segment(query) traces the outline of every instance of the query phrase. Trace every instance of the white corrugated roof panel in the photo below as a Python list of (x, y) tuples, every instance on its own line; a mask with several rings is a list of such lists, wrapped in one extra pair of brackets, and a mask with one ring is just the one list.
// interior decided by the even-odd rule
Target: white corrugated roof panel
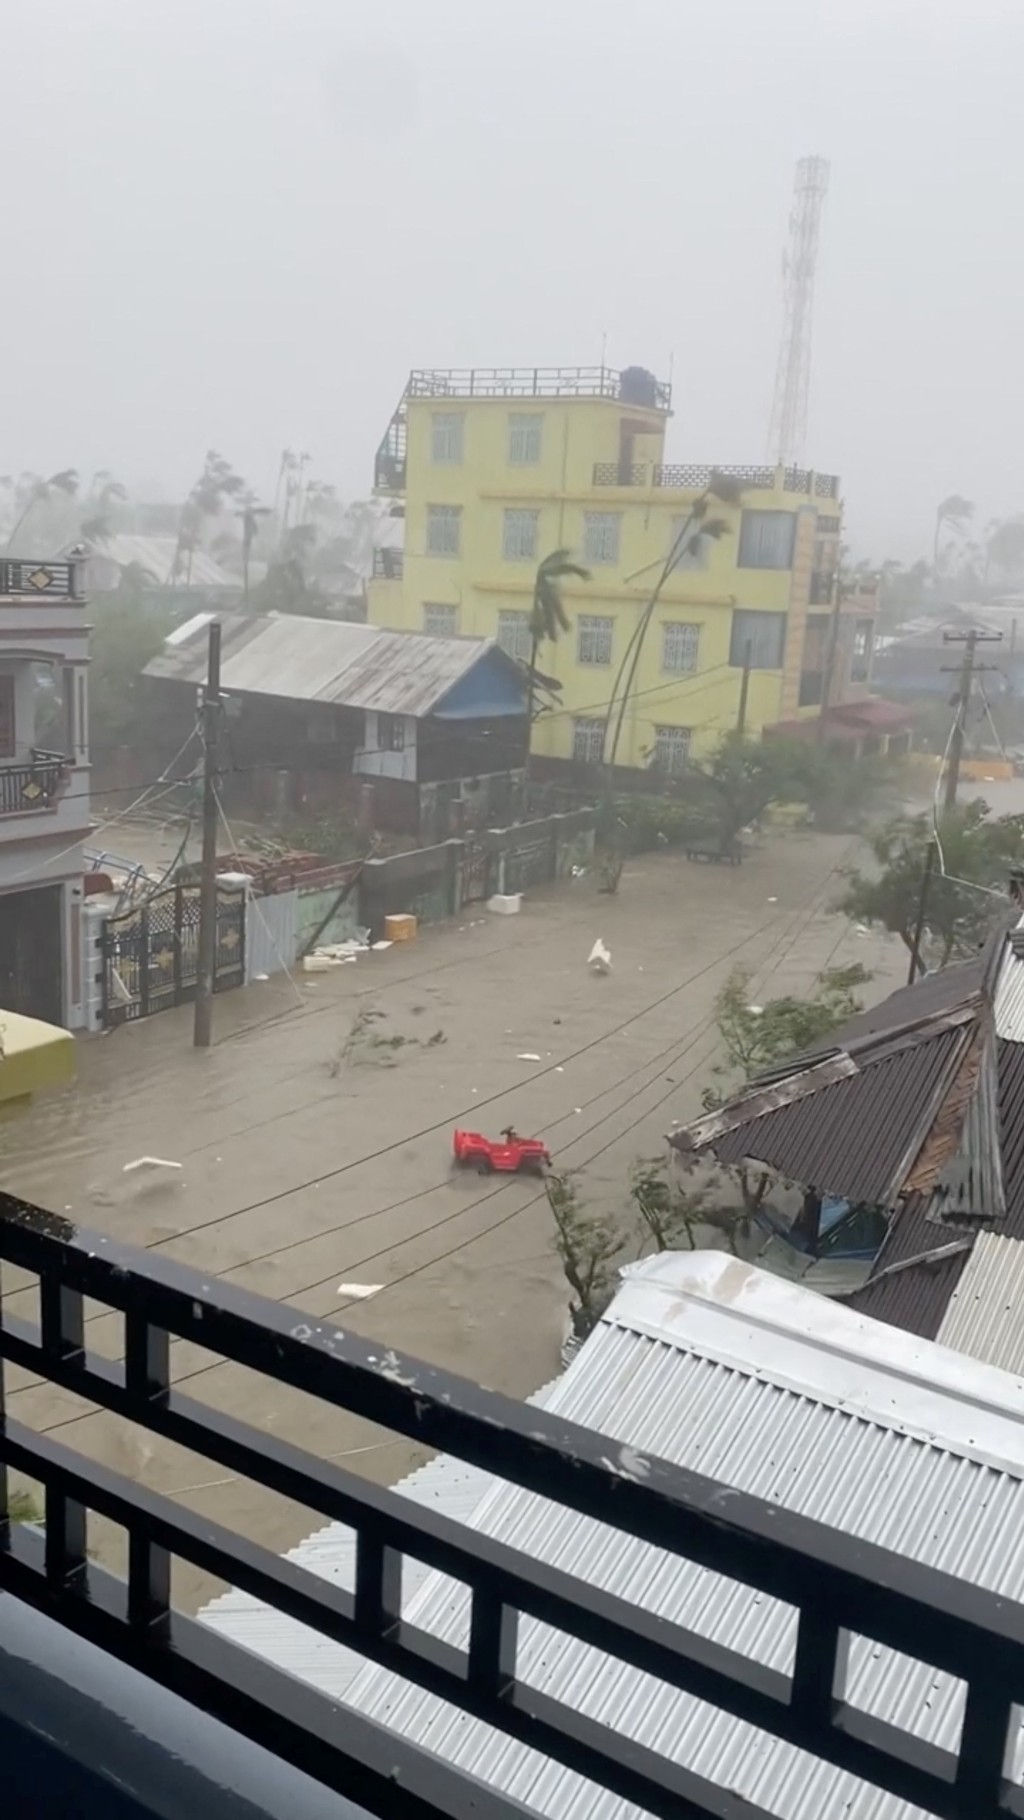
[[(995, 989), (995, 1020), (997, 1037), (1009, 1041), (1024, 1042), (1024, 956), (1015, 952), (1012, 939), (1007, 939)], [(1024, 932), (1024, 918), (1013, 933), (1019, 940)]]
[[(414, 716), (426, 716), (486, 653), (513, 671), (511, 661), (486, 638), (448, 637), (385, 630), (359, 623), (289, 615), (255, 615), (224, 611), (217, 616), (222, 626), (222, 686), (227, 690)], [(148, 676), (199, 684), (205, 678), (207, 658), (205, 630), (197, 615), (188, 632), (183, 628), (145, 668)]]
[(1024, 1373), (1024, 1243), (995, 1233), (978, 1232), (972, 1253), (952, 1294), (937, 1336), (938, 1343), (1013, 1373)]
[[(734, 1487), (1019, 1600), (1024, 1596), (1024, 1383), (1016, 1378), (855, 1314), (718, 1253), (664, 1254), (630, 1275), (606, 1318), (546, 1401), (549, 1411), (599, 1430), (630, 1449), (659, 1455)], [(788, 1820), (843, 1814), (851, 1820), (912, 1820), (918, 1810), (564, 1635), (525, 1618), (520, 1625), (518, 1671), (523, 1680)], [(474, 1528), (783, 1671), (792, 1665), (793, 1614), (777, 1602), (517, 1488), (493, 1479), (472, 1518)], [(557, 1820), (632, 1820), (633, 1807), (387, 1672), (368, 1665), (352, 1682), (346, 1698), (360, 1710)], [(952, 1749), (963, 1712), (959, 1682), (856, 1638), (851, 1647), (847, 1693), (852, 1703)], [(432, 1573), (409, 1602), (408, 1618), (453, 1643), (466, 1634), (465, 1591)]]
[[(365, 1658), (278, 1611), (252, 1595), (233, 1588), (202, 1609), (198, 1617), (231, 1642), (247, 1648), (333, 1698), (344, 1698), (357, 1673), (365, 1666)], [(437, 1456), (396, 1484), (393, 1490), (454, 1520), (468, 1522), (493, 1480), (490, 1473), (449, 1456)], [(349, 1526), (335, 1521), (309, 1537), (284, 1558), (350, 1592), (355, 1588), (356, 1534)], [(408, 1605), (432, 1572), (427, 1565), (408, 1556), (403, 1559), (403, 1605)], [(554, 1387), (549, 1384), (528, 1401), (542, 1406)]]

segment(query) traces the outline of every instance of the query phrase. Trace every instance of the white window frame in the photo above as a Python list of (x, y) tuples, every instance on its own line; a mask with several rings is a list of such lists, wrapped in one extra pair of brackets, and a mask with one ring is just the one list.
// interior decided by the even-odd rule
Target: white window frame
[(496, 631), (496, 641), (500, 648), (516, 660), (529, 662), (532, 645), (529, 613), (518, 609), (500, 609), (497, 614)]
[(605, 615), (580, 614), (577, 621), (577, 662), (588, 667), (606, 667), (611, 665), (614, 639), (614, 617)]
[[(423, 633), (429, 636), (453, 637), (458, 635), (458, 606), (450, 603), (424, 602), (423, 607)], [(444, 619), (444, 626), (429, 623), (434, 616)]]
[(655, 737), (654, 756), (656, 765), (663, 775), (670, 777), (684, 775), (688, 765), (692, 740), (692, 730), (688, 727), (666, 726), (654, 726)]
[(461, 412), (433, 412), (431, 416), (431, 456), (433, 465), (462, 465), (463, 459), (465, 413)]
[(510, 466), (535, 466), (540, 464), (542, 457), (543, 413), (528, 412), (524, 413), (510, 413), (508, 423), (508, 462)]
[(504, 561), (535, 561), (539, 536), (539, 510), (519, 507), (506, 507), (503, 516), (503, 537), (502, 548)]
[[(698, 670), (701, 626), (695, 623), (672, 620), (664, 622), (662, 628), (662, 661), (661, 666), (663, 673), (671, 675), (692, 675)], [(680, 661), (670, 661), (673, 643), (679, 647)]]
[(584, 546), (583, 559), (586, 564), (616, 564), (619, 560), (622, 514), (618, 512), (584, 512)]
[(591, 717), (578, 717), (573, 720), (573, 735), (572, 758), (574, 763), (595, 765), (603, 763), (603, 755), (606, 724), (603, 719)]
[(426, 510), (426, 551), (428, 555), (456, 557), (461, 553), (461, 507), (443, 504), (428, 504)]

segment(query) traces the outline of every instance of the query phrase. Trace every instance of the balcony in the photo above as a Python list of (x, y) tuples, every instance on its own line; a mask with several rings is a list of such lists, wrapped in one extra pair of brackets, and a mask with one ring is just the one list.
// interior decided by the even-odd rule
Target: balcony
[(0, 606), (9, 601), (22, 600), (46, 601), (53, 600), (79, 600), (83, 598), (80, 584), (82, 564), (73, 560), (57, 561), (39, 561), (28, 559), (2, 558), (0, 562)]
[[(185, 1560), (451, 1705), (468, 1724), (478, 1722), (615, 1797), (661, 1819), (737, 1814), (768, 1820), (770, 1812), (631, 1734), (625, 1707), (594, 1717), (583, 1694), (569, 1703), (520, 1678), (520, 1630), (533, 1623), (579, 1643), (591, 1657), (646, 1678), (641, 1706), (692, 1696), (706, 1735), (724, 1713), (761, 1733), (756, 1754), (785, 1747), (788, 1785), (803, 1761), (802, 1796), (772, 1813), (802, 1816), (828, 1765), (943, 1820), (1006, 1820), (1024, 1815), (1022, 1791), (1004, 1780), (1004, 1760), (1024, 1690), (1024, 1608), (1012, 1599), (630, 1447), (575, 1422), (493, 1393), (290, 1309), (5, 1196), (0, 1197), (0, 1259), (38, 1281), (38, 1323), (0, 1309), (0, 1370), (8, 1363), (350, 1529), (356, 1538), (352, 1593), (75, 1451), (67, 1437), (38, 1432), (9, 1413), (0, 1429), (0, 1491), (11, 1467), (44, 1486), (43, 1524), (0, 1524), (0, 1590), (232, 1730), (243, 1762), (260, 1747), (381, 1820), (505, 1820), (537, 1813), (491, 1783), (483, 1760), (474, 1776), (347, 1702), (340, 1703), (173, 1608), (172, 1565)], [(547, 1499), (551, 1526), (585, 1516), (622, 1550), (641, 1542), (683, 1572), (726, 1576), (732, 1602), (745, 1588), (763, 1621), (767, 1607), (787, 1613), (788, 1648), (753, 1656), (646, 1608), (558, 1566), (243, 1423), (173, 1384), (171, 1347), (181, 1339)], [(928, 1686), (956, 1677), (964, 1690), (964, 1715), (952, 1749), (905, 1729), (895, 1688), (882, 1715), (844, 1698), (850, 1635), (928, 1666)], [(461, 1583), (471, 1608), (461, 1648), (402, 1615), (401, 1579), (406, 1556)], [(126, 1532), (127, 1580), (116, 1579), (89, 1556), (89, 1520), (95, 1513)], [(124, 1317), (120, 1359), (87, 1350), (87, 1300)], [(832, 1813), (826, 1792), (814, 1812)]]
[(63, 755), (34, 749), (28, 763), (0, 766), (0, 817), (46, 811), (54, 808), (69, 777), (71, 761)]
[(372, 573), (373, 579), (390, 580), (401, 580), (404, 573), (404, 549), (397, 547), (374, 548), (373, 556)]
[(819, 606), (829, 606), (833, 604), (833, 596), (834, 580), (832, 572), (816, 570), (811, 573), (809, 599), (809, 603), (812, 607)]

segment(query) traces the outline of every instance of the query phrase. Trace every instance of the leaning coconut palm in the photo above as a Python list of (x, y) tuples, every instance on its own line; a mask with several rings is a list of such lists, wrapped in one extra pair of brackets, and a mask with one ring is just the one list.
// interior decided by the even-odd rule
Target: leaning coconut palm
[(562, 598), (562, 584), (568, 577), (586, 582), (591, 579), (590, 571), (572, 560), (570, 550), (560, 547), (541, 561), (536, 571), (529, 622), (531, 646), (528, 670), (527, 726), (527, 771), (529, 762), (537, 687), (537, 658), (540, 645), (545, 642), (556, 642), (561, 634), (569, 629), (570, 620)]
[(248, 610), (250, 597), (250, 570), (252, 550), (260, 529), (260, 521), (271, 516), (271, 509), (258, 504), (256, 494), (250, 491), (243, 495), (240, 509), (235, 513), (241, 524), (241, 552), (243, 575), (243, 605)]
[(961, 537), (974, 514), (974, 503), (959, 495), (950, 495), (941, 501), (937, 508), (933, 550), (933, 569), (938, 574), (940, 563), (940, 541), (943, 530), (947, 529)]
[[(624, 653), (613, 687), (606, 718), (606, 745), (607, 786), (610, 794), (617, 752), (629, 698), (635, 678), (644, 641), (664, 586), (685, 557), (698, 555), (705, 541), (718, 541), (732, 529), (727, 520), (708, 516), (712, 503), (735, 505), (740, 502), (743, 484), (729, 477), (713, 473), (706, 489), (694, 502), (666, 557), (649, 600), (641, 613)], [(617, 704), (617, 713), (609, 750), (607, 738)]]
[(37, 476), (31, 478), (22, 498), (22, 508), (8, 539), (6, 549), (10, 553), (19, 532), (35, 508), (60, 493), (70, 499), (78, 490), (78, 475), (75, 469), (64, 469), (45, 479)]

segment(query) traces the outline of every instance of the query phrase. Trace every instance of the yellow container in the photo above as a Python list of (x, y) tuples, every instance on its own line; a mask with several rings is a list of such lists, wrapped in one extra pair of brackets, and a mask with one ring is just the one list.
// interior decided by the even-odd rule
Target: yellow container
[(393, 942), (406, 942), (414, 940), (417, 935), (417, 919), (413, 914), (403, 914), (386, 915), (384, 925), (384, 938)]

